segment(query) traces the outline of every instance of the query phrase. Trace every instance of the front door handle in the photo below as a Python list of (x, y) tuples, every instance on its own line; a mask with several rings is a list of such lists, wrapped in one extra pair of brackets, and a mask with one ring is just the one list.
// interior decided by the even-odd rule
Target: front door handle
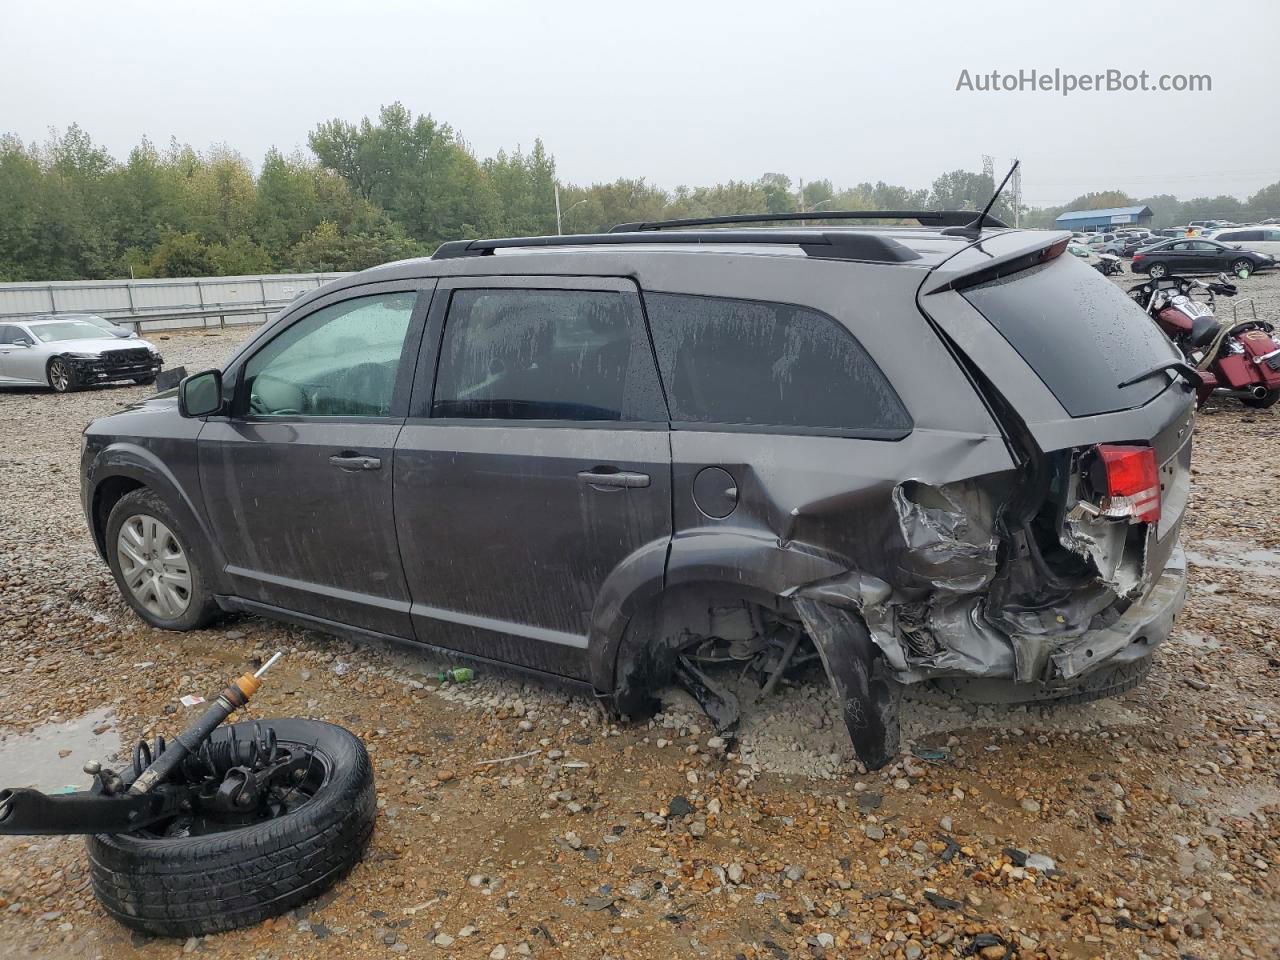
[(380, 458), (349, 453), (339, 455), (329, 456), (329, 463), (345, 471), (352, 471), (377, 470), (381, 468), (382, 462)]
[(636, 472), (612, 471), (606, 472), (593, 470), (580, 472), (576, 475), (582, 481), (593, 487), (626, 488), (643, 488), (650, 486), (650, 475)]

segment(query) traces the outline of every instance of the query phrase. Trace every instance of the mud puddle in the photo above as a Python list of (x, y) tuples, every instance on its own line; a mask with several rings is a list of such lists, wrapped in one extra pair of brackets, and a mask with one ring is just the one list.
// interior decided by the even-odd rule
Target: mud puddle
[(82, 768), (88, 760), (108, 761), (120, 750), (120, 740), (111, 708), (106, 706), (69, 721), (44, 724), (24, 734), (11, 733), (0, 738), (0, 787), (32, 787), (48, 792), (65, 788), (86, 789), (89, 779)]
[(1280, 550), (1261, 548), (1251, 544), (1234, 541), (1203, 539), (1198, 542), (1198, 549), (1185, 551), (1188, 561), (1195, 566), (1233, 571), (1265, 577), (1280, 577)]

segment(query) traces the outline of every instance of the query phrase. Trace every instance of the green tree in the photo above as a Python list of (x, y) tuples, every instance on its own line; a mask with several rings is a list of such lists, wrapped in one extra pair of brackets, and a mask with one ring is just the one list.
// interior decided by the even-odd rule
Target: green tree
[(220, 274), (214, 250), (194, 233), (169, 233), (152, 251), (143, 271), (138, 274), (153, 277), (197, 277), (216, 276)]
[(1280, 217), (1280, 181), (1263, 188), (1248, 198), (1247, 205), (1250, 216), (1257, 219), (1264, 219), (1274, 217)]

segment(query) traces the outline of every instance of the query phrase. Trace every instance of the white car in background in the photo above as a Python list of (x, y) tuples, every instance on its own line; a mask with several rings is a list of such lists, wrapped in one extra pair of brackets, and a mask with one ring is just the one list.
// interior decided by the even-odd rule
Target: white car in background
[(29, 317), (30, 321), (63, 320), (81, 320), (87, 322), (116, 337), (123, 339), (137, 338), (136, 332), (128, 328), (120, 326), (96, 314), (86, 313), (58, 313), (56, 314), (45, 314)]
[(91, 385), (126, 380), (139, 384), (153, 383), (163, 364), (163, 359), (154, 345), (141, 338), (120, 338), (85, 320), (58, 317), (0, 321), (0, 386), (47, 386), (60, 394)]
[(1220, 243), (1239, 246), (1244, 249), (1267, 253), (1280, 257), (1280, 225), (1252, 225), (1226, 228), (1212, 232), (1207, 238)]

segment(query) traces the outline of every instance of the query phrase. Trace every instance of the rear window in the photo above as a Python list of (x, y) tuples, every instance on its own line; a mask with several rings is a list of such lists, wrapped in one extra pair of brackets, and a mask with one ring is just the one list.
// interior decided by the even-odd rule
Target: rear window
[(963, 296), (989, 320), (1036, 372), (1071, 416), (1082, 417), (1142, 406), (1161, 393), (1170, 384), (1170, 376), (1158, 374), (1122, 389), (1118, 384), (1161, 363), (1182, 357), (1146, 314), (1118, 286), (1102, 277), (1096, 270), (1072, 258), (1059, 257), (1044, 264), (964, 290)]
[(789, 304), (664, 293), (645, 293), (644, 299), (673, 422), (680, 424), (748, 425), (785, 430), (819, 430), (877, 439), (897, 439), (911, 432), (911, 419), (888, 380), (852, 334), (827, 315)]

